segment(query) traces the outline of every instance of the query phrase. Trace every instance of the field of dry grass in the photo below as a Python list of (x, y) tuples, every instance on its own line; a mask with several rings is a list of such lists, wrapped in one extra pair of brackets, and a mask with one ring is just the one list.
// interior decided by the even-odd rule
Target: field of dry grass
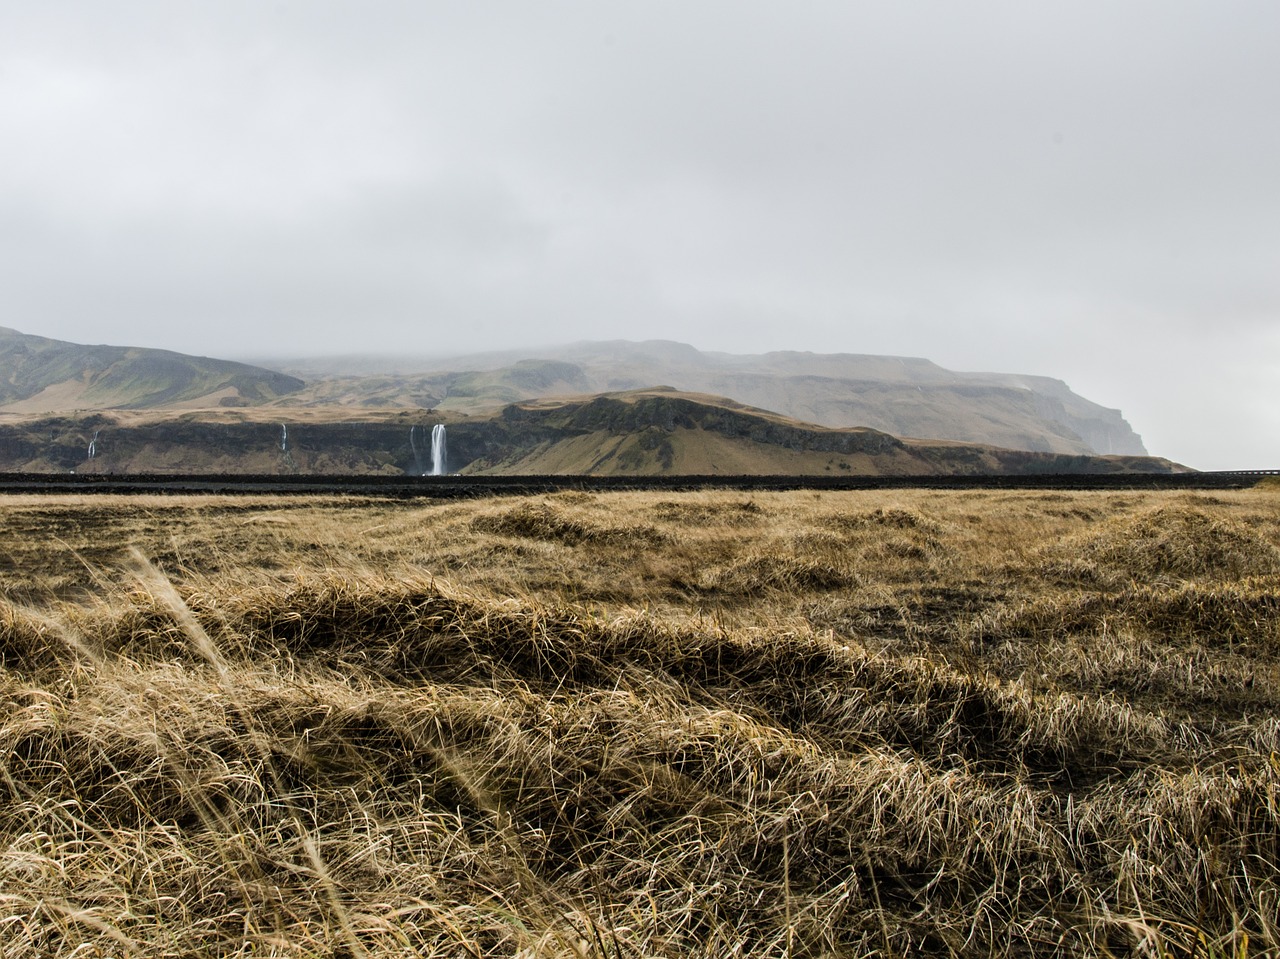
[(1028, 492), (610, 493), (432, 503), (327, 498), (7, 496), (0, 511), (0, 958), (43, 956), (604, 956), (1118, 955), (1280, 956), (1280, 488), (1235, 493)]

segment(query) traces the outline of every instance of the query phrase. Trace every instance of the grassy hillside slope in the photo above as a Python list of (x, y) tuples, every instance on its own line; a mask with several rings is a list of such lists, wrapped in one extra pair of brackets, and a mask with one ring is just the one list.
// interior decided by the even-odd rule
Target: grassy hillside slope
[(495, 420), (510, 438), (493, 453), (475, 458), (466, 471), (506, 473), (681, 474), (815, 474), (839, 471), (869, 475), (919, 475), (951, 473), (1171, 471), (1180, 468), (1166, 460), (1142, 457), (1111, 457), (1005, 450), (974, 444), (903, 440), (876, 430), (861, 428), (834, 429), (805, 423), (719, 397), (660, 388), (561, 400), (546, 399), (507, 406)]
[(901, 440), (873, 429), (825, 429), (717, 397), (661, 389), (514, 404), (488, 416), (468, 417), (421, 410), (287, 410), (271, 406), (254, 410), (109, 412), (51, 417), (0, 417), (0, 470), (130, 473), (275, 473), (420, 474), (429, 469), (430, 428), (446, 423), (449, 473), (644, 475), (805, 474), (842, 473), (874, 475), (1058, 472), (1169, 472), (1180, 467), (1154, 458), (1089, 456), (1002, 450), (970, 444)]
[(0, 327), (0, 411), (42, 413), (57, 411), (254, 405), (297, 391), (305, 384), (297, 378), (249, 365), (158, 350), (109, 346), (88, 346), (33, 336)]
[(248, 365), (157, 350), (66, 343), (0, 328), (0, 412), (23, 414), (105, 410), (230, 408), (272, 404), (287, 422), (290, 410), (345, 407), (390, 410), (412, 409), (486, 415), (503, 406), (539, 398), (627, 391), (670, 383), (682, 391), (721, 396), (797, 420), (835, 428), (867, 428), (897, 436), (956, 441), (1037, 452), (1085, 455), (1144, 455), (1142, 442), (1119, 414), (1073, 393), (1063, 382), (1047, 378), (996, 374), (953, 373), (923, 359), (842, 354), (774, 353), (752, 356), (701, 352), (687, 345), (662, 341), (579, 343), (538, 355), (502, 354), (454, 359), (453, 366), (411, 373), (379, 372), (371, 367), (359, 376), (339, 372), (306, 385), (299, 378)]
[(377, 372), (371, 362), (361, 376), (343, 375), (342, 363), (301, 365), (312, 382), (294, 401), (324, 405), (417, 405), (470, 412), (537, 397), (633, 390), (665, 384), (687, 391), (719, 395), (807, 422), (833, 427), (869, 427), (898, 436), (946, 439), (1041, 452), (1144, 455), (1144, 444), (1120, 414), (1074, 393), (1061, 381), (1047, 377), (994, 373), (955, 373), (924, 359), (873, 355), (782, 352), (754, 355), (702, 352), (682, 343), (613, 341), (572, 344), (548, 349), (457, 357), (416, 372), (408, 359), (384, 362), (399, 373)]

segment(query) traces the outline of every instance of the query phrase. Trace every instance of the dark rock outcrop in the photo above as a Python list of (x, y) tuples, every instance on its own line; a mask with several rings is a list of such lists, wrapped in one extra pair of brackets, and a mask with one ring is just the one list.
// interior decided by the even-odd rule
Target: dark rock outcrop
[[(450, 472), (527, 471), (594, 473), (671, 473), (679, 450), (719, 443), (746, 452), (737, 462), (758, 463), (766, 473), (828, 469), (833, 456), (839, 468), (905, 474), (1168, 472), (1176, 467), (1163, 460), (1000, 449), (976, 445), (907, 442), (873, 429), (833, 429), (800, 423), (728, 402), (658, 390), (557, 403), (514, 404), (490, 417), (460, 418), (447, 423)], [(34, 418), (0, 424), (0, 470), (16, 472), (283, 474), (413, 475), (423, 471), (423, 442), (440, 415), (402, 411), (359, 421), (318, 422), (308, 418), (282, 424), (230, 414), (189, 413), (143, 419), (137, 414), (95, 414)], [(569, 459), (556, 452), (568, 448), (575, 452)], [(858, 458), (853, 468), (840, 457)], [(533, 464), (554, 463), (544, 470)]]

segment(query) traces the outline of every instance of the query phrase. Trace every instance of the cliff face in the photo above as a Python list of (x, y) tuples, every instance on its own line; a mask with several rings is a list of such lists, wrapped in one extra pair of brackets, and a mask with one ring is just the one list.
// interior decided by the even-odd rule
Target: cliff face
[(569, 345), (518, 357), (513, 353), (456, 358), (437, 369), (391, 377), (352, 377), (314, 383), (297, 396), (297, 401), (360, 406), (426, 396), (439, 409), (468, 412), (538, 397), (645, 389), (662, 383), (683, 391), (721, 396), (801, 421), (834, 428), (867, 427), (898, 436), (950, 440), (1042, 452), (1145, 455), (1145, 446), (1119, 412), (1077, 395), (1064, 382), (1046, 377), (995, 373), (957, 373), (921, 358), (788, 352), (748, 355), (702, 352), (680, 343), (612, 341)]
[(783, 422), (763, 411), (742, 409), (702, 402), (681, 396), (642, 395), (628, 400), (606, 396), (546, 409), (516, 405), (505, 408), (501, 417), (516, 436), (534, 430), (556, 429), (580, 435), (600, 431), (616, 436), (655, 430), (671, 433), (680, 430), (699, 430), (794, 451), (882, 454), (903, 449), (903, 444), (894, 437), (874, 430), (827, 430), (792, 422)]
[[(1048, 449), (1003, 449), (981, 445), (902, 440), (886, 432), (865, 428), (834, 429), (802, 423), (718, 398), (685, 395), (663, 389), (556, 403), (552, 401), (508, 406), (498, 418), (509, 436), (496, 447), (503, 459), (483, 457), (470, 465), (475, 471), (538, 472), (547, 461), (560, 464), (559, 472), (717, 472), (685, 451), (692, 445), (716, 451), (721, 460), (732, 458), (722, 444), (731, 443), (754, 458), (732, 472), (821, 472), (836, 469), (891, 474), (1157, 471), (1166, 472), (1176, 468), (1167, 461), (1129, 454), (1105, 457), (1084, 453), (1063, 453)], [(555, 457), (549, 447), (590, 436), (596, 445), (590, 452), (609, 448), (609, 438), (622, 438), (609, 452), (592, 460), (580, 456), (576, 470), (562, 457)], [(648, 457), (643, 450), (657, 451)]]
[(1062, 380), (1046, 377), (999, 374), (961, 374), (965, 376), (977, 376), (999, 388), (1016, 390), (1034, 395), (1038, 404), (1035, 412), (1046, 420), (1061, 425), (1072, 435), (1077, 436), (1094, 452), (1105, 455), (1146, 455), (1147, 451), (1141, 439), (1124, 418), (1120, 410), (1104, 407), (1077, 394)]
[[(998, 449), (985, 446), (903, 440), (873, 429), (834, 429), (806, 424), (721, 399), (659, 390), (587, 398), (568, 402), (544, 401), (510, 405), (491, 417), (448, 418), (448, 472), (607, 475), (820, 474), (913, 475), (981, 473), (1171, 471), (1174, 465), (1160, 460)], [(440, 415), (400, 410), (357, 420), (326, 421), (316, 416), (276, 422), (243, 414), (186, 413), (169, 415), (100, 413), (0, 421), (0, 469), (7, 471), (125, 473), (308, 474), (423, 474), (430, 468), (430, 433)]]
[(748, 355), (702, 352), (685, 344), (664, 341), (580, 343), (525, 356), (517, 354), (456, 358), (450, 367), (413, 374), (389, 373), (337, 377), (307, 385), (296, 377), (250, 365), (156, 350), (66, 343), (0, 328), (0, 412), (34, 414), (60, 411), (229, 408), (269, 405), (285, 408), (336, 406), (367, 409), (430, 408), (451, 414), (485, 412), (523, 400), (646, 389), (665, 383), (681, 391), (724, 397), (806, 423), (835, 428), (866, 428), (895, 436), (967, 442), (1036, 452), (1145, 455), (1145, 446), (1118, 411), (1079, 396), (1059, 379), (994, 373), (956, 373), (921, 358), (788, 352)]

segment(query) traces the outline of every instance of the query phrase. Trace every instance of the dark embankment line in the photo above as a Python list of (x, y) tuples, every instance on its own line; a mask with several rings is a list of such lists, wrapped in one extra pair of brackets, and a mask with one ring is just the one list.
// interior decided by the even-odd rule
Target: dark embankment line
[(1239, 489), (1254, 486), (1262, 477), (1280, 475), (1280, 469), (1224, 472), (913, 476), (783, 476), (769, 475), (709, 476), (574, 476), (570, 475), (492, 476), (213, 475), (0, 473), (0, 493), (137, 494), (336, 494), (399, 498), (446, 499), (563, 491), (732, 489), (744, 491), (829, 490), (862, 490), (916, 488), (945, 490), (1004, 489), (1096, 490)]

